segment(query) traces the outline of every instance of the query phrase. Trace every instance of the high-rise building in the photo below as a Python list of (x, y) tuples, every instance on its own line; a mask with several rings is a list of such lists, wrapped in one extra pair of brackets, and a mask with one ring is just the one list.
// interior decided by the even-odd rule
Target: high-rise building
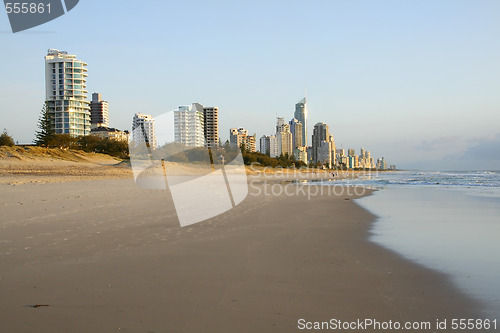
[(307, 146), (306, 150), (307, 156), (308, 164), (313, 164), (315, 163), (313, 159), (312, 158), (312, 146)]
[(45, 59), (45, 74), (46, 102), (49, 114), (52, 119), (52, 124), (53, 128), (57, 134), (68, 134), (74, 137), (88, 135), (90, 132), (90, 108), (87, 100), (86, 81), (87, 74), (86, 63), (76, 59), (76, 55), (70, 55), (65, 51), (61, 51), (54, 49), (49, 49)]
[(332, 146), (330, 141), (327, 141), (323, 140), (321, 141), (320, 141), (319, 145), (316, 151), (317, 151), (316, 160), (317, 163), (321, 163), (324, 167), (332, 168), (333, 164), (332, 163)]
[(387, 161), (385, 161), (384, 157), (381, 158), (377, 160), (377, 166), (376, 164), (377, 169), (384, 170), (386, 170), (388, 168), (387, 165)]
[(269, 136), (267, 135), (263, 135), (259, 140), (259, 152), (263, 154), (270, 155), (270, 147)]
[(249, 135), (248, 134), (248, 130), (247, 130), (243, 128), (231, 128), (230, 131), (230, 143), (231, 147), (236, 148), (241, 147), (242, 143), (244, 143), (244, 138)]
[(179, 106), (178, 110), (174, 110), (174, 141), (192, 147), (205, 147), (204, 126), (204, 113), (203, 106), (198, 103), (194, 103), (190, 106)]
[(284, 118), (282, 117), (277, 117), (276, 133), (278, 133), (281, 129), (282, 125), (286, 124), (285, 123)]
[(278, 118), (277, 132), (276, 136), (278, 148), (278, 156), (287, 154), (291, 157), (293, 153), (293, 136), (290, 130), (290, 125), (286, 123), (279, 123), (282, 118)]
[(349, 155), (348, 158), (348, 167), (352, 169), (357, 168), (358, 168), (362, 165), (360, 165), (359, 156), (357, 155)]
[[(157, 148), (157, 143), (155, 129), (155, 122), (152, 116), (150, 115), (139, 113), (135, 113), (133, 120), (132, 128), (133, 134), (133, 141), (137, 143), (145, 142), (147, 146), (153, 149)], [(139, 127), (143, 130), (141, 131), (136, 131), (134, 130)]]
[(278, 151), (278, 143), (276, 137), (277, 136), (271, 135), (272, 136), (264, 135), (260, 138), (260, 152), (274, 158), (275, 157), (279, 156)]
[(339, 165), (344, 166), (348, 166), (348, 156), (346, 156), (345, 151), (345, 149), (341, 148), (337, 149), (336, 150), (336, 164)]
[(372, 168), (372, 160), (371, 156), (370, 151), (367, 151), (363, 148), (361, 148), (361, 153), (359, 156), (359, 167), (364, 168)]
[(332, 168), (337, 165), (336, 152), (336, 147), (333, 135), (331, 133), (329, 136), (329, 140), (331, 147), (331, 163), (330, 167)]
[(214, 148), (218, 147), (219, 143), (218, 115), (218, 107), (203, 107), (204, 123), (204, 128), (205, 146), (209, 148)]
[(296, 118), (294, 118), (289, 122), (290, 126), (290, 133), (291, 131), (293, 137), (292, 139), (293, 145), (293, 149), (304, 146), (303, 145), (303, 139), (302, 134), (303, 128), (302, 123)]
[(307, 147), (301, 146), (297, 147), (293, 150), (294, 157), (297, 161), (301, 161), (305, 163), (306, 164), (308, 164), (308, 158), (307, 151)]
[(298, 121), (302, 123), (302, 143), (303, 147), (308, 145), (307, 136), (307, 122), (308, 114), (306, 101), (306, 97), (303, 98), (303, 99), (298, 102), (295, 106), (295, 111), (294, 116)]
[(329, 127), (326, 123), (320, 122), (314, 126), (312, 138), (312, 154), (313, 154), (312, 158), (315, 163), (320, 162), (324, 164), (320, 156), (320, 150), (322, 146), (322, 142), (328, 142), (329, 136), (330, 135), (329, 131)]
[(312, 139), (312, 159), (314, 163), (320, 163), (329, 167), (332, 168), (337, 164), (336, 155), (336, 148), (333, 136), (329, 132), (329, 127), (326, 123), (320, 122), (315, 125), (314, 127)]
[(249, 152), (256, 152), (256, 136), (255, 134), (251, 136), (247, 136), (245, 139), (245, 150)]
[(247, 151), (252, 152), (256, 152), (256, 137), (255, 133), (253, 136), (248, 135), (248, 130), (241, 128), (230, 128), (230, 143), (231, 147), (236, 148), (243, 147)]
[(108, 102), (103, 100), (100, 93), (92, 93), (92, 99), (90, 103), (90, 119), (91, 129), (99, 127), (109, 127), (109, 117)]

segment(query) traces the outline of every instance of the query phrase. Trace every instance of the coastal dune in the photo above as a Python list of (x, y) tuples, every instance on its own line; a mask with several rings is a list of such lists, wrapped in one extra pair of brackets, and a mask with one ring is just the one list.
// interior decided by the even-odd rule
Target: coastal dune
[(252, 178), (249, 196), (234, 209), (198, 224), (180, 228), (169, 191), (143, 189), (137, 186), (130, 175), (121, 179), (105, 179), (58, 183), (22, 183), (16, 186), (1, 182), (0, 264), (0, 332), (295, 332), (300, 318), (310, 322), (335, 320), (348, 321), (369, 318), (380, 321), (428, 321), (435, 325), (436, 319), (471, 318), (479, 311), (479, 304), (461, 294), (443, 275), (416, 265), (368, 241), (370, 226), (375, 217), (354, 202), (358, 194), (346, 187), (341, 192), (306, 195), (307, 190), (274, 196), (272, 189), (278, 186), (308, 187), (261, 178)]

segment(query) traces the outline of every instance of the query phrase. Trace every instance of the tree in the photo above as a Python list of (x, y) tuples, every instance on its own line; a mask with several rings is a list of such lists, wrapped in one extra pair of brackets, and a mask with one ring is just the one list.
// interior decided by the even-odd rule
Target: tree
[(5, 128), (3, 132), (0, 136), (0, 146), (14, 146), (15, 144), (14, 140), (13, 139), (8, 133), (6, 129)]
[(128, 143), (123, 141), (117, 141), (106, 138), (101, 138), (97, 136), (91, 135), (83, 136), (75, 140), (77, 142), (71, 143), (73, 147), (88, 152), (102, 153), (122, 158), (128, 158), (129, 154), (128, 147)]
[(46, 145), (47, 147), (56, 148), (79, 148), (77, 139), (73, 137), (72, 137), (68, 134), (54, 134), (48, 138)]
[(48, 103), (44, 103), (43, 107), (42, 107), (38, 123), (38, 130), (35, 135), (35, 139), (34, 143), (39, 146), (48, 146), (50, 141), (52, 140), (55, 135), (55, 131), (53, 127), (52, 120), (52, 116), (49, 111), (47, 104)]

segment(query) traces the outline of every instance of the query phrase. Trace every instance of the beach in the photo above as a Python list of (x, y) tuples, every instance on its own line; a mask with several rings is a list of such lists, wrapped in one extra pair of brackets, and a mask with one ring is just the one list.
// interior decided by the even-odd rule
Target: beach
[[(431, 322), (434, 332), (436, 320), (448, 319), (448, 327), (452, 318), (477, 318), (481, 305), (463, 294), (442, 274), (409, 261), (392, 251), (368, 241), (375, 216), (355, 203), (358, 196), (353, 190), (309, 196), (298, 190), (291, 195), (273, 195), (270, 188), (281, 184), (279, 177), (250, 177), (250, 191), (246, 199), (233, 209), (203, 222), (180, 228), (169, 191), (143, 189), (135, 185), (131, 173), (117, 177), (100, 176), (92, 179), (74, 177), (54, 182), (35, 182), (32, 176), (2, 174), (4, 179), (16, 178), (18, 182), (0, 181), (1, 211), (0, 244), (0, 332), (299, 332), (299, 322), (351, 321), (371, 319), (381, 322)], [(365, 328), (364, 332), (379, 332), (391, 330)]]

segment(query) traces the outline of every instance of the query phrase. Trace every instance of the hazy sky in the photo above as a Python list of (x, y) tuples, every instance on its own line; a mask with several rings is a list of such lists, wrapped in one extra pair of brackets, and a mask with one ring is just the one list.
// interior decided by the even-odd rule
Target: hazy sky
[(58, 19), (25, 32), (12, 34), (5, 11), (0, 9), (0, 96), (1, 128), (6, 128), (16, 141), (24, 144), (33, 140), (40, 109), (44, 101), (44, 57), (48, 48), (65, 50), (88, 63), (88, 92), (101, 92), (110, 105), (110, 126), (130, 130), (133, 113), (140, 112), (157, 115), (194, 102), (220, 107), (220, 134), (225, 141), (230, 127), (244, 127), (259, 137), (274, 132), (275, 116), (293, 117), (294, 104), (301, 99), (307, 86), (309, 117), (309, 141), (314, 123), (321, 121), (328, 123), (338, 147), (370, 150), (375, 157), (383, 157), (402, 168), (455, 169), (500, 169), (500, 0), (364, 1), (105, 1), (81, 0), (77, 7)]

